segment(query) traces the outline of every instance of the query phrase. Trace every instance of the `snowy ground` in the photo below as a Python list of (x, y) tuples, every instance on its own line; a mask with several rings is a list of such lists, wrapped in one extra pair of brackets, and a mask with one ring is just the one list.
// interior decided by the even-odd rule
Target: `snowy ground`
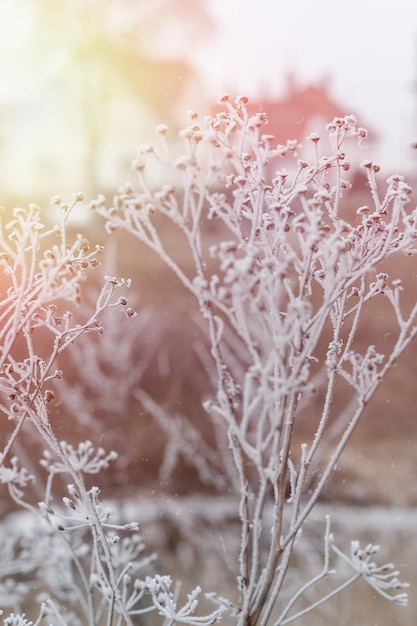
[[(404, 609), (379, 597), (365, 581), (361, 580), (311, 615), (295, 621), (298, 626), (393, 626), (415, 626), (417, 575), (417, 510), (412, 508), (375, 506), (367, 507), (327, 504), (319, 504), (315, 508), (298, 542), (293, 565), (288, 578), (288, 589), (284, 596), (321, 570), (323, 562), (323, 540), (326, 516), (331, 516), (331, 530), (338, 546), (348, 554), (351, 540), (359, 540), (363, 547), (368, 543), (381, 544), (381, 549), (374, 560), (379, 563), (393, 562), (400, 572), (400, 580), (411, 582), (409, 606)], [(156, 571), (171, 575), (174, 580), (182, 580), (181, 593), (189, 593), (198, 583), (206, 592), (214, 591), (225, 597), (235, 600), (236, 557), (239, 547), (238, 503), (235, 499), (222, 497), (194, 496), (183, 497), (159, 496), (149, 494), (125, 501), (112, 500), (108, 504), (120, 521), (138, 521), (145, 541), (147, 553), (156, 552), (158, 556), (155, 566)], [(36, 536), (36, 524), (33, 515), (24, 511), (6, 516), (1, 525), (0, 532), (3, 538), (18, 531)], [(337, 577), (349, 577), (352, 573), (343, 562), (334, 560), (334, 566), (338, 571)], [(308, 601), (313, 602), (323, 590), (314, 588), (309, 593)], [(266, 542), (270, 526), (269, 510), (265, 516)], [(324, 583), (333, 585), (333, 577), (329, 576)]]

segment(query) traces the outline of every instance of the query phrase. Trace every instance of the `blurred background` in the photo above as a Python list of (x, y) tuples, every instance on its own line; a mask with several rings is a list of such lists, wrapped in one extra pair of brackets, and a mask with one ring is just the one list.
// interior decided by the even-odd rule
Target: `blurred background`
[[(0, 0), (0, 201), (7, 208), (32, 201), (46, 207), (56, 193), (65, 199), (82, 190), (88, 200), (100, 192), (111, 197), (126, 177), (139, 144), (155, 141), (155, 126), (166, 122), (174, 141), (179, 129), (188, 122), (187, 110), (210, 113), (220, 93), (248, 95), (251, 111), (267, 111), (269, 118), (268, 131), (284, 144), (287, 139), (303, 140), (312, 131), (322, 132), (332, 118), (352, 113), (371, 131), (358, 161), (366, 157), (380, 163), (384, 174), (399, 172), (417, 185), (417, 150), (411, 148), (417, 134), (417, 3), (411, 0), (398, 0), (394, 3), (351, 0), (348, 4), (326, 0), (286, 2), (279, 0), (41, 0)], [(125, 234), (111, 235), (118, 247), (114, 264), (108, 252), (104, 273), (131, 276), (142, 308), (154, 307), (145, 331), (138, 322), (136, 343), (130, 341), (133, 330), (126, 331), (134, 365), (123, 357), (129, 372), (134, 372), (144, 341), (150, 364), (143, 377), (154, 400), (181, 407), (198, 421), (208, 382), (193, 349), (199, 330), (182, 322), (195, 306), (157, 257)], [(412, 479), (417, 469), (416, 429), (417, 365), (414, 346), (404, 356), (403, 366), (393, 370), (365, 416), (344, 458), (343, 472), (336, 473), (326, 496), (365, 505), (371, 497), (377, 503), (417, 504), (417, 490)], [(89, 347), (92, 360), (104, 359), (102, 387), (88, 388), (88, 375), (80, 376), (78, 416), (89, 402), (98, 416), (94, 428), (105, 418), (110, 439), (127, 434), (120, 426), (122, 413), (138, 445), (132, 449), (135, 479), (143, 474), (135, 465), (143, 460), (150, 474), (148, 456), (137, 454), (143, 442), (143, 429), (127, 419), (137, 411), (113, 406), (104, 391), (117, 387), (121, 375), (128, 395), (139, 385), (114, 357), (122, 344), (125, 328), (109, 324), (116, 334), (107, 333), (108, 351), (102, 342)], [(393, 321), (386, 309), (368, 307), (362, 339), (366, 346), (389, 334)], [(415, 258), (389, 267), (404, 281), (406, 297), (414, 303)], [(145, 417), (159, 453), (155, 454), (155, 476), (164, 442), (160, 440), (158, 427)], [(70, 416), (74, 412), (77, 384), (70, 379), (67, 408)], [(89, 222), (93, 242), (105, 239), (102, 223)], [(181, 470), (177, 491), (187, 491), (196, 485), (185, 483)], [(78, 356), (73, 371), (79, 373), (89, 358)], [(370, 195), (362, 177), (354, 190)], [(166, 367), (161, 366), (161, 344), (167, 348)], [(354, 211), (363, 201), (351, 196)], [(90, 214), (84, 205), (80, 217)]]
[[(11, 0), (0, 0), (0, 203), (8, 208), (31, 201), (46, 206), (54, 194), (66, 199), (81, 190), (88, 199), (100, 192), (111, 196), (126, 177), (139, 144), (154, 141), (156, 124), (168, 124), (172, 138), (187, 121), (186, 110), (210, 113), (220, 93), (248, 95), (252, 111), (267, 111), (270, 121), (269, 130), (280, 143), (292, 138), (301, 141), (313, 130), (320, 133), (333, 117), (353, 113), (370, 132), (364, 154), (381, 165), (384, 173), (403, 173), (412, 184), (417, 185), (417, 151), (411, 147), (417, 135), (417, 3), (413, 0), (380, 1), (282, 0)], [(72, 376), (61, 383), (62, 403), (54, 419), (66, 438), (76, 422), (99, 433), (106, 448), (131, 443), (131, 455), (107, 483), (118, 496), (136, 494), (136, 487), (165, 488), (157, 472), (165, 443), (158, 426), (131, 396), (140, 382), (154, 399), (179, 410), (200, 426), (201, 400), (209, 385), (193, 348), (200, 329), (183, 322), (192, 306), (156, 258), (141, 249), (139, 273), (137, 243), (122, 235), (118, 242), (123, 275), (135, 277), (134, 289), (140, 284), (142, 312), (135, 330), (112, 322), (99, 350), (94, 340), (72, 356)], [(416, 444), (417, 369), (414, 348), (407, 351), (402, 366), (393, 370), (368, 411), (324, 495), (325, 504), (347, 503), (365, 529), (364, 508), (397, 506), (401, 509), (392, 524), (406, 518), (402, 507), (417, 507), (417, 453)], [(392, 320), (385, 311), (370, 308), (362, 338), (364, 346), (389, 333)], [(181, 463), (176, 479), (166, 488), (177, 495), (203, 488)], [(415, 269), (411, 262), (395, 268), (414, 299)], [(415, 624), (415, 598), (405, 617), (390, 616), (371, 623)], [(415, 525), (389, 554), (405, 560)], [(157, 310), (144, 314), (142, 302), (149, 303)], [(94, 379), (87, 375), (92, 362), (97, 371)], [(409, 567), (408, 580), (416, 580), (417, 573)], [(384, 532), (395, 536), (390, 525), (384, 524)]]
[(417, 4), (411, 0), (398, 0), (394, 3), (352, 0), (344, 4), (330, 0), (299, 0), (290, 4), (275, 0), (76, 0), (0, 0), (0, 184), (2, 204), (28, 201), (42, 202), (52, 196), (81, 190), (87, 194), (111, 191), (123, 181), (139, 144), (153, 140), (155, 124), (166, 123), (174, 131), (186, 122), (186, 109), (208, 113), (217, 97), (225, 91), (249, 96), (254, 108), (266, 110), (271, 118), (271, 130), (281, 142), (291, 137), (301, 140), (313, 128), (319, 132), (335, 115), (354, 113), (371, 132), (372, 157), (388, 170), (413, 175), (417, 161), (410, 146), (417, 133)]

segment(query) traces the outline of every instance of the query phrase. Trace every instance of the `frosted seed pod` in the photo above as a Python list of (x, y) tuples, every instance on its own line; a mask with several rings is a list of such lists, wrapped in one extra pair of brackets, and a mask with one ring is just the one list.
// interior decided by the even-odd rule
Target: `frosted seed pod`
[(168, 127), (164, 124), (159, 124), (156, 126), (155, 133), (158, 135), (164, 135), (167, 133), (168, 129)]

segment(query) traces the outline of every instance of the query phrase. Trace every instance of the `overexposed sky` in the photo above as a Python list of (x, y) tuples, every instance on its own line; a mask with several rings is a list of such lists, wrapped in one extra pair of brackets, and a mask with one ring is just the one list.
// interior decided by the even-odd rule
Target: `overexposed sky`
[(280, 0), (206, 0), (207, 6), (219, 25), (219, 32), (203, 43), (196, 52), (195, 63), (203, 69), (207, 87), (216, 95), (230, 89), (252, 97), (267, 87), (273, 93), (282, 94), (285, 88), (285, 76), (292, 70), (302, 84), (330, 77), (331, 92), (337, 102), (349, 113), (353, 112), (361, 116), (361, 122), (380, 133), (382, 141), (381, 160), (392, 168), (410, 167), (414, 161), (409, 146), (411, 138), (417, 135), (417, 0), (294, 0), (287, 2)]

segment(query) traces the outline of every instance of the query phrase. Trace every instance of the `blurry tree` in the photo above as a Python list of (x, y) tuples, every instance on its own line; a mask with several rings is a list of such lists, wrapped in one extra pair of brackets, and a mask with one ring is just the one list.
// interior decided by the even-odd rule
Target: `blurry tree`
[(128, 98), (141, 103), (156, 117), (169, 123), (175, 123), (176, 104), (180, 101), (185, 91), (196, 78), (193, 70), (188, 63), (175, 57), (182, 40), (195, 41), (196, 36), (207, 35), (214, 26), (205, 10), (202, 0), (107, 0), (80, 2), (72, 0), (43, 0), (40, 5), (42, 21), (48, 22), (58, 35), (66, 50), (66, 57), (61, 68), (57, 68), (62, 82), (67, 80), (69, 71), (76, 85), (75, 94), (83, 116), (84, 136), (88, 142), (86, 158), (89, 178), (93, 187), (98, 178), (98, 159), (109, 120), (111, 106), (115, 101)]
[[(22, 1), (22, 10), (32, 20), (25, 46), (31, 57), (20, 61), (31, 66), (33, 82), (37, 84), (38, 99), (36, 125), (47, 122), (46, 134), (53, 133), (64, 141), (65, 133), (71, 131), (73, 142), (78, 144), (77, 157), (83, 162), (86, 181), (93, 190), (104, 183), (99, 176), (103, 148), (116, 137), (120, 146), (127, 135), (139, 142), (137, 135), (141, 113), (174, 125), (178, 104), (198, 78), (188, 62), (181, 59), (195, 42), (212, 31), (213, 23), (205, 10), (203, 0), (41, 0), (32, 6)], [(130, 130), (125, 118), (134, 112)], [(126, 149), (131, 155), (131, 145)]]

